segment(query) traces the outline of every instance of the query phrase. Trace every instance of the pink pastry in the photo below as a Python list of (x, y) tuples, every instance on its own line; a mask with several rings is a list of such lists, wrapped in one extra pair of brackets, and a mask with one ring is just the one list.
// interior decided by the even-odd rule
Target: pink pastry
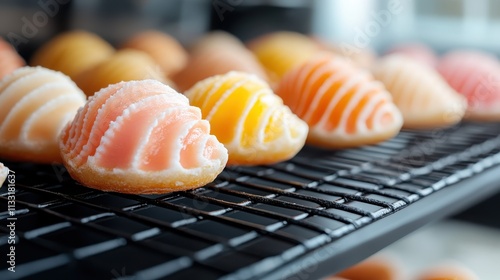
[(209, 134), (210, 128), (208, 121), (201, 119), (200, 109), (189, 105), (188, 99), (171, 88), (155, 80), (141, 80), (114, 84), (97, 92), (78, 113), (72, 123), (65, 127), (59, 142), (64, 163), (73, 178), (90, 187), (106, 191), (113, 191), (125, 193), (164, 193), (195, 188), (210, 182), (221, 172), (227, 162), (228, 152), (215, 136)]
[(16, 69), (21, 67), (25, 65), (24, 61), (12, 46), (1, 38), (0, 39), (0, 80), (6, 75), (12, 72)]
[(440, 73), (452, 88), (466, 97), (468, 102), (468, 110), (466, 118), (480, 120), (500, 120), (500, 64), (494, 56), (478, 52), (470, 51), (455, 51), (447, 54), (440, 61), (437, 68)]

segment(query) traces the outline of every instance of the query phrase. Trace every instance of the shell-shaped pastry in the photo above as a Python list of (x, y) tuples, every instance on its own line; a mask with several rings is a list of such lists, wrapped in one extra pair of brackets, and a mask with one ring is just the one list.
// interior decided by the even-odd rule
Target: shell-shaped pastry
[(114, 49), (111, 45), (95, 34), (84, 31), (73, 31), (60, 34), (45, 44), (36, 51), (31, 61), (31, 65), (37, 65), (62, 72), (73, 79), (80, 73), (99, 63), (109, 57), (114, 53)]
[(263, 79), (267, 79), (266, 75), (264, 70), (255, 57), (237, 38), (229, 34), (222, 32), (214, 32), (205, 36), (198, 41), (192, 49), (190, 57), (187, 66), (172, 78), (181, 91), (185, 91), (191, 87), (197, 82), (209, 77), (227, 73), (231, 71), (237, 71), (250, 73), (258, 76)]
[(84, 91), (87, 96), (91, 96), (96, 92), (103, 88), (107, 87), (108, 85), (117, 83), (123, 81), (127, 81), (153, 79), (168, 83), (165, 79), (160, 66), (147, 54), (141, 51), (126, 49), (117, 52), (105, 60), (91, 68), (79, 74), (75, 79), (75, 81), (80, 88)]
[(0, 188), (6, 179), (9, 173), (9, 169), (0, 162)]
[(305, 62), (316, 54), (321, 48), (321, 46), (311, 38), (299, 33), (290, 32), (286, 32), (277, 32), (265, 35), (251, 41), (248, 45), (250, 49), (256, 56), (267, 72), (270, 82), (273, 86), (280, 81), (283, 76), (289, 71)]
[(61, 162), (58, 144), (58, 138), (62, 129), (75, 115), (79, 107), (85, 105), (85, 96), (70, 78), (59, 72), (39, 67), (22, 67), (5, 77), (0, 84), (0, 157), (15, 160), (46, 163)]
[(466, 108), (466, 100), (447, 84), (437, 71), (411, 58), (398, 54), (394, 54), (387, 56), (380, 60), (373, 69), (374, 77), (383, 83), (389, 92), (392, 94), (394, 102), (402, 112), (405, 128), (429, 128), (444, 127), (458, 123), (463, 118)]
[(168, 77), (176, 73), (185, 67), (188, 59), (188, 53), (176, 39), (160, 31), (148, 30), (149, 31), (144, 31), (137, 34), (128, 39), (122, 46), (122, 48), (130, 48), (142, 51), (148, 53), (159, 65), (166, 76)]
[(283, 104), (282, 100), (272, 92), (269, 85), (255, 75), (239, 72), (229, 72), (229, 73), (208, 78), (198, 83), (185, 93), (192, 105), (200, 107), (203, 115), (211, 124), (213, 132), (229, 151), (229, 159), (228, 164), (235, 165), (246, 165), (269, 164), (292, 158), (303, 146), (307, 135), (308, 126), (291, 112), (289, 108)]
[(5, 76), (12, 72), (16, 69), (21, 67), (25, 65), (24, 61), (19, 55), (14, 48), (0, 37), (0, 80)]
[(351, 62), (344, 58), (330, 55), (319, 55), (297, 68), (286, 74), (276, 90), (277, 94), (283, 98), (285, 104), (289, 106), (291, 110), (307, 123), (310, 127), (308, 139), (308, 143), (329, 148), (344, 148), (376, 143), (390, 138), (398, 133), (402, 125), (402, 118), (401, 114), (392, 101), (391, 96), (380, 82), (376, 81), (367, 71), (358, 68)]
[(439, 62), (437, 68), (440, 74), (444, 77), (448, 84), (458, 92), (466, 97), (468, 104), (466, 118), (469, 119), (487, 121), (496, 121), (500, 120), (500, 64), (496, 57), (487, 54), (471, 51), (455, 51), (445, 55)]
[(394, 54), (400, 54), (407, 57), (411, 58), (419, 62), (432, 68), (436, 67), (438, 60), (438, 58), (436, 54), (431, 48), (426, 45), (418, 43), (409, 43), (405, 44), (398, 45), (393, 47), (387, 51), (387, 55)]
[(171, 88), (155, 80), (142, 80), (116, 83), (97, 92), (77, 114), (73, 121), (65, 127), (60, 139), (60, 147), (65, 166), (72, 177), (87, 186), (105, 191), (113, 191), (125, 193), (165, 193), (195, 188), (210, 182), (222, 171), (227, 161), (227, 151), (214, 135), (210, 135), (210, 124), (201, 118), (201, 113), (198, 108), (189, 105), (188, 99)]

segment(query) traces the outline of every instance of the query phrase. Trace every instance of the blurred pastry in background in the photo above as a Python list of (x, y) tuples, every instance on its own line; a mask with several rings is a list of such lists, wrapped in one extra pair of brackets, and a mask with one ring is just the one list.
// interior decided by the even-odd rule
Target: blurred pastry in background
[(65, 166), (72, 177), (86, 186), (105, 191), (140, 194), (172, 192), (200, 187), (212, 181), (223, 169), (227, 161), (227, 151), (214, 135), (210, 135), (210, 125), (206, 120), (202, 120), (200, 109), (189, 105), (188, 99), (168, 86), (156, 80), (142, 80), (117, 83), (109, 86), (96, 93), (78, 113), (72, 122), (65, 127), (60, 138), (60, 147)]
[[(363, 261), (341, 272), (333, 277), (340, 277), (351, 280), (401, 280), (401, 269), (396, 261), (388, 258), (384, 256), (376, 256)], [(324, 280), (331, 280), (335, 278), (327, 278)]]
[(25, 65), (24, 61), (17, 52), (12, 45), (11, 45), (0, 37), (0, 80), (7, 75), (11, 73), (15, 70)]
[(419, 43), (408, 43), (404, 44), (397, 45), (389, 49), (386, 53), (386, 55), (396, 54), (396, 53), (413, 59), (419, 62), (432, 68), (435, 68), (437, 64), (439, 59), (434, 50), (426, 45)]
[(131, 49), (118, 50), (114, 55), (113, 55), (94, 66), (79, 74), (75, 79), (75, 81), (80, 88), (84, 91), (87, 96), (90, 96), (101, 89), (113, 84), (123, 81), (154, 79), (168, 84), (172, 84), (170, 81), (166, 80), (160, 66), (147, 53)]
[(413, 59), (407, 57), (400, 54), (393, 54), (384, 57), (377, 62), (373, 69), (374, 77), (383, 83), (389, 92), (392, 94), (394, 102), (403, 114), (405, 128), (420, 129), (424, 129), (449, 126), (458, 123), (463, 118), (467, 106), (464, 98), (448, 85), (438, 72)]
[(434, 267), (427, 269), (415, 279), (419, 280), (479, 280), (479, 277), (471, 270), (463, 265), (456, 262), (445, 262)]
[(285, 74), (294, 68), (304, 63), (324, 48), (310, 37), (299, 33), (281, 31), (264, 35), (250, 41), (247, 45), (249, 48), (256, 56), (267, 72), (271, 86), (275, 87)]
[(235, 71), (244, 72), (256, 75), (262, 79), (267, 80), (266, 73), (253, 54), (235, 37), (229, 33), (221, 32), (213, 32), (206, 35), (196, 42), (190, 51), (189, 59), (185, 68), (172, 77), (174, 81), (181, 92), (186, 90), (193, 86), (197, 82), (209, 77), (217, 75), (225, 74), (231, 71)]
[(495, 56), (485, 53), (464, 50), (462, 51), (453, 51), (447, 54), (439, 61), (437, 69), (449, 84), (453, 88), (467, 98), (468, 105), (466, 117), (468, 119), (482, 121), (496, 121), (500, 120), (500, 64)]
[(307, 124), (293, 114), (288, 107), (284, 105), (280, 97), (274, 94), (268, 84), (257, 76), (241, 72), (230, 72), (226, 74), (211, 77), (199, 82), (185, 93), (190, 100), (191, 105), (201, 107), (202, 116), (210, 122), (213, 134), (225, 145), (229, 152), (228, 165), (255, 165), (275, 163), (289, 159), (299, 152), (304, 145), (308, 130)]
[(36, 51), (31, 60), (30, 64), (34, 66), (40, 66), (59, 71), (67, 75), (74, 80), (77, 75), (86, 70), (105, 60), (113, 54), (115, 50), (110, 44), (96, 34), (85, 31), (69, 31), (71, 32), (62, 33), (43, 45)]
[(59, 72), (40, 67), (21, 67), (6, 77), (0, 82), (0, 157), (12, 160), (44, 163), (61, 162), (61, 157), (58, 145), (58, 137), (64, 125), (73, 119), (78, 109), (85, 104), (85, 96), (82, 92), (69, 77)]
[(325, 51), (330, 51), (337, 55), (342, 56), (350, 60), (359, 67), (367, 69), (371, 68), (377, 58), (376, 52), (372, 49), (368, 47), (362, 48), (356, 48), (352, 46), (346, 44), (338, 43), (333, 43), (325, 41), (320, 38), (315, 37), (313, 38)]
[(403, 123), (403, 119), (400, 112), (394, 104), (391, 96), (380, 82), (376, 81), (369, 72), (355, 66), (353, 62), (338, 56), (328, 54), (315, 57), (286, 74), (278, 85), (276, 93), (283, 98), (285, 104), (309, 125), (310, 129), (307, 141), (310, 144), (330, 148), (345, 148), (378, 143), (391, 138), (399, 132)]
[(9, 173), (9, 169), (5, 166), (4, 165), (4, 164), (0, 162), (0, 187), (2, 186), (5, 180), (6, 180)]
[(134, 35), (126, 40), (121, 46), (121, 48), (129, 48), (139, 50), (148, 53), (155, 61), (159, 65), (166, 76), (168, 78), (175, 74), (185, 67), (188, 59), (188, 53), (176, 39), (165, 33), (159, 31), (147, 30)]

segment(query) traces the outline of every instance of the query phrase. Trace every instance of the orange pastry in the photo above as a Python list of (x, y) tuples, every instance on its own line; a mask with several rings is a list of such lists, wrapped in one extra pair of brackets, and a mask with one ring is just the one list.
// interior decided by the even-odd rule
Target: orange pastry
[(374, 76), (384, 84), (393, 97), (395, 103), (403, 114), (405, 128), (430, 128), (450, 126), (457, 123), (463, 118), (466, 108), (466, 100), (447, 84), (437, 71), (415, 60), (399, 54), (394, 54), (385, 57), (379, 61), (373, 70)]
[(55, 70), (60, 71), (74, 79), (80, 73), (103, 61), (114, 53), (114, 49), (111, 45), (95, 34), (84, 31), (73, 31), (60, 34), (42, 46), (34, 55), (31, 61), (31, 65), (38, 65)]
[(225, 74), (231, 71), (237, 71), (251, 73), (256, 75), (263, 79), (267, 79), (265, 72), (253, 54), (236, 38), (229, 34), (221, 32), (215, 32), (207, 35), (199, 40), (192, 49), (190, 57), (187, 66), (173, 78), (180, 91), (185, 91), (191, 87), (197, 82), (214, 75)]
[(5, 180), (6, 180), (9, 173), (9, 169), (0, 162), (0, 187), (2, 186)]
[(479, 280), (479, 278), (474, 272), (462, 265), (455, 263), (449, 262), (451, 263), (444, 263), (429, 269), (420, 275), (417, 279), (420, 280)]
[(3, 79), (0, 86), (0, 157), (14, 160), (38, 162), (45, 163), (60, 162), (61, 158), (57, 142), (60, 132), (65, 124), (72, 120), (79, 107), (83, 106), (85, 102), (85, 96), (70, 78), (58, 72), (40, 67), (22, 67)]
[(500, 120), (500, 64), (496, 57), (488, 54), (472, 51), (455, 51), (445, 55), (438, 64), (438, 70), (451, 87), (461, 94), (466, 97), (468, 104), (466, 118), (481, 121), (496, 121)]
[(256, 76), (240, 72), (229, 72), (229, 73), (208, 78), (198, 83), (185, 93), (192, 105), (200, 107), (203, 115), (211, 124), (213, 132), (229, 151), (229, 159), (228, 164), (237, 165), (246, 165), (269, 164), (292, 158), (303, 146), (307, 135), (308, 126), (291, 112), (289, 108), (283, 104), (281, 99), (275, 95), (267, 84)]
[(305, 62), (323, 48), (320, 45), (312, 39), (302, 34), (291, 32), (275, 32), (255, 39), (248, 44), (248, 46), (255, 55), (266, 70), (270, 81), (273, 86), (280, 81), (283, 76), (289, 71)]
[(169, 82), (165, 80), (164, 75), (161, 69), (150, 56), (143, 52), (130, 49), (121, 50), (95, 66), (79, 74), (75, 79), (75, 81), (80, 88), (85, 92), (87, 96), (90, 96), (101, 89), (106, 87), (111, 84), (117, 83), (123, 81), (141, 80), (148, 79), (153, 79), (164, 82), (169, 83)]
[(16, 69), (21, 67), (25, 65), (24, 61), (19, 55), (14, 48), (0, 37), (0, 80), (5, 76), (12, 72)]
[(176, 73), (185, 67), (188, 59), (188, 53), (176, 39), (162, 32), (158, 31), (148, 30), (137, 34), (127, 40), (122, 46), (122, 48), (130, 48), (146, 52), (157, 62), (166, 76), (168, 77)]
[(214, 135), (210, 135), (210, 125), (206, 120), (202, 120), (200, 110), (189, 105), (188, 99), (168, 86), (154, 80), (142, 80), (117, 83), (109, 86), (96, 93), (78, 113), (73, 122), (65, 127), (60, 138), (60, 147), (65, 166), (72, 177), (87, 186), (105, 191), (140, 194), (165, 193), (196, 188), (211, 182), (223, 169), (227, 161), (227, 151)]
[(377, 257), (379, 258), (370, 258), (343, 271), (336, 276), (345, 278), (351, 280), (368, 280), (366, 279), (375, 280), (397, 280), (401, 279), (399, 268), (393, 263), (383, 258)]
[(391, 96), (380, 82), (375, 81), (369, 73), (356, 67), (353, 63), (341, 57), (330, 55), (319, 55), (285, 75), (277, 88), (276, 93), (283, 98), (285, 104), (309, 125), (310, 129), (307, 141), (311, 144), (331, 148), (341, 148), (372, 144), (391, 138), (399, 132), (403, 122), (401, 114), (392, 101)]

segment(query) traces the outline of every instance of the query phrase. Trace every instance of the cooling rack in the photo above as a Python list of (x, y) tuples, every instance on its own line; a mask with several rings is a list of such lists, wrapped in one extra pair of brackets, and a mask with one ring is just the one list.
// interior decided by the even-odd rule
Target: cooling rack
[[(15, 233), (15, 273), (8, 271), (9, 263), (1, 262), (0, 279), (64, 279), (68, 278), (95, 279), (316, 279), (338, 271), (357, 262), (430, 221), (439, 219), (471, 205), (496, 192), (500, 187), (498, 176), (500, 169), (500, 124), (464, 123), (448, 129), (428, 131), (403, 131), (396, 138), (378, 145), (339, 151), (331, 151), (306, 147), (294, 158), (286, 162), (268, 166), (226, 168), (214, 182), (196, 190), (163, 195), (128, 195), (102, 192), (84, 187), (72, 180), (62, 166), (5, 162), (15, 173), (15, 193), (10, 193), (6, 182), (0, 190), (0, 251), (4, 260), (11, 247), (9, 235)], [(15, 197), (15, 208), (8, 209), (9, 194)], [(15, 231), (7, 225), (15, 219)]]

